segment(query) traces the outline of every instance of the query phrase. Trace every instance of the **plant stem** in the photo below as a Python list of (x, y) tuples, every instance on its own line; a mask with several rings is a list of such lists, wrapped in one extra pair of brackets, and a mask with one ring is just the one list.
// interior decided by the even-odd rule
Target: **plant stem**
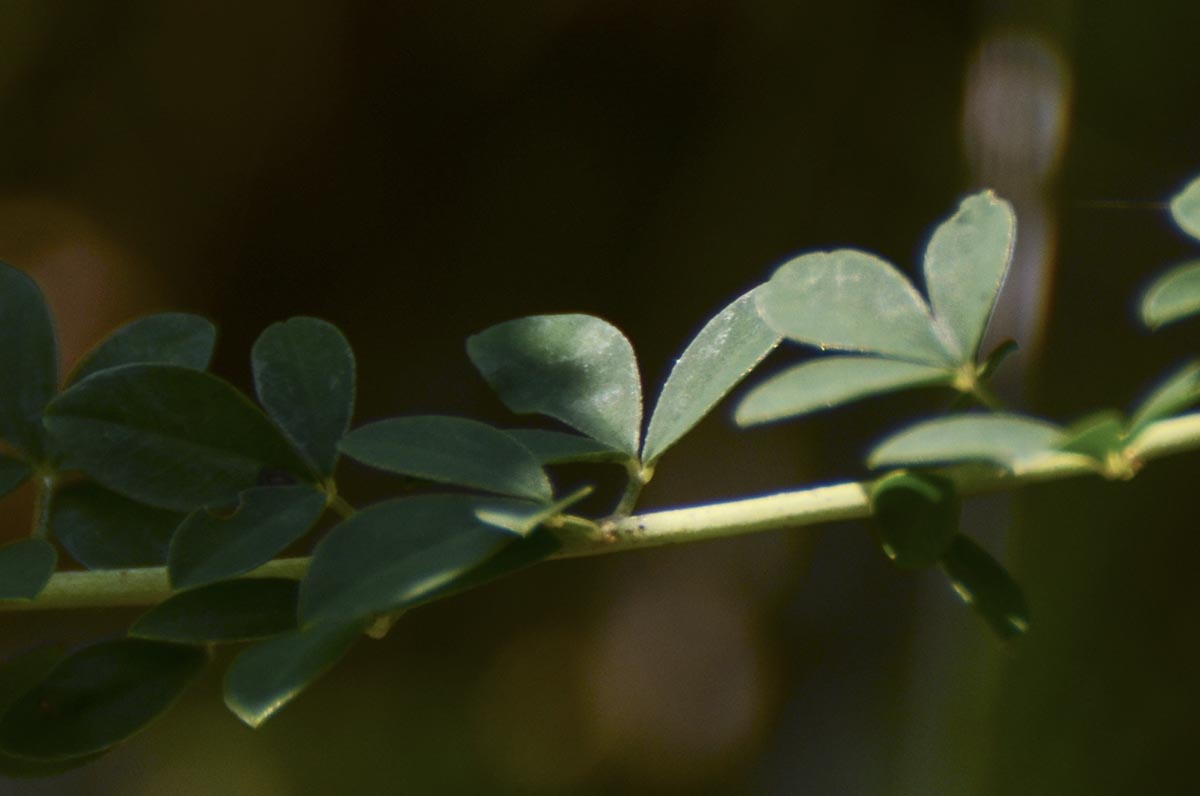
[[(563, 541), (554, 558), (587, 556), (843, 520), (864, 518), (872, 514), (868, 494), (871, 481), (841, 483), (728, 502), (607, 519), (601, 522), (567, 516), (553, 528)], [(42, 593), (34, 601), (0, 601), (0, 610), (30, 610), (153, 605), (172, 594), (165, 567), (56, 573)], [(1102, 468), (1094, 459), (1076, 454), (1051, 452), (1012, 472), (973, 464), (944, 469), (963, 495), (1012, 489), (1024, 484), (1097, 474)], [(1149, 460), (1200, 448), (1200, 412), (1152, 423), (1124, 450), (1133, 471)], [(250, 573), (248, 577), (302, 577), (308, 566), (308, 558), (277, 559)]]

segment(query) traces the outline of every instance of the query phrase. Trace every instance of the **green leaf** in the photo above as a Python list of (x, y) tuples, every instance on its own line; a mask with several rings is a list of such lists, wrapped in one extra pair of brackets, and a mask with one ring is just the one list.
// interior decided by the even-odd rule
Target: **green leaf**
[(1141, 314), (1143, 322), (1148, 328), (1155, 330), (1166, 324), (1190, 317), (1200, 312), (1200, 261), (1193, 261), (1174, 268), (1154, 281), (1144, 295), (1141, 304)]
[(408, 606), (493, 556), (516, 538), (515, 534), (488, 524), (477, 518), (478, 510), (502, 508), (508, 501), (463, 495), (434, 495), (398, 498), (366, 508), (332, 529), (314, 551), (312, 562), (301, 587), (300, 616), (304, 624), (316, 620), (351, 621), (385, 614)]
[(872, 486), (870, 496), (879, 541), (885, 554), (899, 568), (916, 568), (932, 566), (941, 560), (958, 531), (961, 503), (951, 481), (930, 474), (911, 472), (899, 472), (884, 477)]
[(31, 600), (37, 597), (45, 587), (54, 572), (57, 561), (57, 553), (53, 545), (42, 539), (25, 539), (0, 546), (0, 600)]
[(641, 384), (633, 348), (619, 329), (596, 317), (578, 314), (532, 316), (495, 325), (467, 339), (467, 350), (472, 362), (510, 410), (520, 413), (539, 413), (558, 419), (593, 438), (633, 457), (637, 456), (641, 422)]
[(98, 643), (73, 654), (54, 667), (46, 679), (18, 699), (0, 720), (0, 749), (19, 756), (41, 759), (76, 757), (101, 751), (127, 739), (166, 710), (202, 671), (208, 658), (200, 648), (133, 639), (123, 639)]
[(651, 465), (671, 446), (689, 431), (762, 360), (778, 345), (781, 338), (760, 319), (756, 305), (757, 295), (764, 289), (759, 286), (740, 297), (711, 319), (699, 332), (676, 362), (663, 387), (650, 421), (643, 450), (643, 461)]
[(306, 485), (254, 487), (242, 493), (238, 507), (232, 515), (215, 514), (206, 509), (200, 509), (187, 516), (173, 536), (170, 546), (168, 568), (171, 584), (176, 588), (190, 588), (243, 574), (265, 563), (310, 530), (325, 507), (325, 496)]
[(254, 485), (264, 468), (283, 469), (300, 476), (309, 470), (268, 418), (231, 385), (209, 374), (174, 365), (133, 364), (97, 373), (58, 396), (47, 409), (46, 424), (61, 450), (70, 451), (65, 465), (81, 469), (107, 488), (144, 503), (171, 510), (182, 511), (234, 503), (240, 491)]
[(129, 636), (182, 643), (225, 643), (269, 637), (296, 630), (299, 581), (283, 578), (250, 578), (215, 583), (178, 593), (148, 611), (130, 629)]
[(924, 264), (925, 282), (934, 314), (955, 338), (962, 362), (973, 362), (1011, 260), (1015, 234), (1015, 219), (1012, 207), (988, 190), (963, 199), (954, 215), (937, 227), (925, 251)]
[(835, 407), (872, 396), (900, 390), (952, 383), (955, 374), (945, 368), (866, 356), (831, 356), (808, 361), (778, 373), (754, 388), (743, 398), (736, 411), (735, 420), (742, 427), (775, 421)]
[(1128, 435), (1132, 439), (1147, 426), (1156, 421), (1173, 415), (1200, 401), (1200, 362), (1194, 361), (1187, 364), (1163, 380), (1143, 401), (1133, 414)]
[(441, 586), (425, 594), (416, 604), (424, 604), (473, 589), (512, 573), (525, 569), (548, 558), (559, 550), (562, 544), (556, 536), (544, 529), (538, 529), (528, 536), (514, 541), (480, 564), (462, 573)]
[(1196, 177), (1188, 183), (1182, 191), (1173, 198), (1170, 204), (1170, 211), (1177, 224), (1185, 231), (1193, 237), (1200, 239), (1200, 177)]
[[(65, 648), (55, 645), (35, 648), (0, 663), (0, 717), (4, 714), (19, 698), (42, 682), (54, 667), (66, 657)], [(0, 750), (0, 774), (12, 778), (35, 778), (52, 776), (92, 762), (103, 753), (51, 760), (39, 760), (16, 756)]]
[(1017, 351), (1019, 347), (1015, 340), (1005, 339), (994, 348), (987, 356), (979, 367), (977, 373), (977, 380), (981, 382), (988, 380), (1006, 359)]
[(584, 486), (562, 499), (551, 504), (527, 503), (514, 501), (478, 508), (475, 513), (477, 518), (486, 524), (510, 531), (520, 536), (527, 536), (535, 529), (551, 518), (562, 513), (569, 507), (591, 494), (593, 490), (591, 486)]
[(585, 436), (555, 431), (535, 429), (504, 429), (505, 433), (514, 439), (531, 452), (542, 465), (573, 463), (625, 463), (631, 461), (631, 457), (623, 452)]
[(25, 482), (32, 474), (31, 469), (25, 462), (0, 454), (0, 497), (5, 496)]
[(237, 656), (227, 670), (224, 680), (225, 703), (231, 711), (250, 727), (258, 727), (336, 664), (349, 650), (365, 629), (367, 622), (350, 623), (317, 623), (254, 645)]
[(338, 456), (337, 444), (349, 427), (354, 408), (356, 384), (354, 355), (348, 342), (336, 326), (325, 321), (308, 317), (296, 317), (270, 326), (259, 337), (252, 348), (252, 362), (257, 395), (269, 414), (316, 469), (325, 476), (332, 476)]
[(1030, 621), (1029, 610), (1021, 590), (1001, 565), (968, 537), (957, 534), (942, 560), (942, 566), (955, 592), (985, 620), (996, 634), (1005, 639), (1024, 634), (1028, 630)]
[(42, 294), (35, 282), (21, 271), (0, 261), (0, 372), (4, 377), (4, 387), (0, 392), (0, 439), (5, 440), (34, 460), (39, 460), (45, 455), (45, 443), (41, 417), (43, 409), (53, 396), (57, 386), (57, 348), (53, 326)]
[(1059, 449), (1065, 452), (1084, 455), (1104, 463), (1109, 455), (1120, 450), (1125, 442), (1126, 423), (1120, 413), (1110, 410), (1105, 410), (1088, 416), (1073, 424), (1064, 431), (1063, 438), (1059, 445)]
[(395, 473), (545, 502), (552, 499), (552, 489), (548, 478), (534, 455), (508, 434), (478, 421), (446, 416), (417, 416), (384, 420), (355, 429), (340, 443), (343, 453), (363, 463)]
[(145, 505), (119, 495), (91, 482), (82, 481), (58, 489), (51, 503), (49, 524), (53, 535), (76, 561), (90, 569), (116, 569), (165, 565), (171, 537), (186, 515)]
[(200, 316), (183, 313), (161, 313), (137, 319), (119, 328), (87, 353), (74, 367), (67, 380), (68, 386), (99, 371), (130, 364), (143, 363), (169, 364), (196, 370), (205, 370), (210, 363), (216, 338), (216, 329), (211, 322)]
[(924, 300), (907, 279), (890, 264), (870, 254), (851, 249), (805, 254), (779, 267), (758, 295), (758, 308), (767, 325), (787, 338), (825, 350), (830, 348), (874, 353), (910, 362), (941, 366), (956, 365), (961, 358), (941, 337), (934, 320)]
[(1047, 422), (1023, 416), (995, 414), (991, 415), (961, 415), (921, 422), (890, 436), (874, 448), (867, 461), (870, 467), (948, 464), (963, 462), (985, 462), (1016, 470), (1042, 455), (1056, 451), (1063, 438), (1062, 429)]

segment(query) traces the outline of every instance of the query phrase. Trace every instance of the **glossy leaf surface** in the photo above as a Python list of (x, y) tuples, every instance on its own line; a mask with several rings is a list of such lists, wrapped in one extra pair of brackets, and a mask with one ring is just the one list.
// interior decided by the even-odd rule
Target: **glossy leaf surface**
[(341, 451), (357, 461), (395, 473), (539, 501), (549, 501), (552, 497), (551, 485), (539, 462), (530, 451), (508, 434), (478, 421), (448, 416), (416, 416), (384, 420), (355, 429), (341, 442)]
[(618, 329), (597, 317), (579, 314), (531, 316), (495, 325), (467, 339), (467, 352), (476, 367), (512, 412), (537, 413), (556, 418), (595, 439), (636, 458), (638, 452), (642, 412), (640, 376), (632, 346)]
[(758, 308), (767, 325), (786, 337), (818, 348), (860, 351), (923, 364), (954, 365), (958, 359), (957, 352), (949, 349), (939, 336), (928, 306), (909, 281), (890, 264), (872, 254), (852, 249), (805, 254), (781, 266), (758, 295)]
[(535, 429), (504, 429), (506, 433), (531, 452), (542, 465), (573, 463), (622, 463), (630, 461), (631, 457), (625, 453), (588, 437), (556, 431)]
[(1200, 400), (1200, 362), (1191, 362), (1176, 371), (1156, 386), (1135, 411), (1131, 419), (1129, 435), (1132, 438), (1152, 422), (1168, 417), (1188, 408)]
[(17, 755), (36, 758), (76, 757), (102, 751), (128, 738), (166, 710), (201, 673), (208, 658), (200, 648), (133, 639), (100, 642), (71, 655), (54, 667), (46, 679), (18, 699), (0, 721), (0, 748)]
[(32, 474), (30, 467), (22, 461), (0, 454), (0, 497), (6, 495), (26, 481)]
[(299, 581), (282, 578), (249, 578), (215, 583), (178, 593), (154, 607), (134, 623), (129, 632), (131, 636), (156, 640), (184, 643), (219, 643), (250, 640), (272, 636), (296, 630)]
[(1005, 639), (1025, 634), (1029, 627), (1030, 619), (1028, 606), (1019, 587), (1004, 568), (990, 555), (965, 535), (957, 535), (943, 558), (942, 565), (956, 593), (981, 616), (998, 636)]
[(43, 409), (53, 396), (57, 386), (58, 371), (57, 348), (53, 326), (41, 292), (35, 282), (23, 272), (4, 263), (0, 263), (0, 372), (3, 376), (5, 386), (0, 391), (0, 437), (35, 460), (43, 457), (45, 445), (41, 416)]
[(1170, 211), (1175, 221), (1182, 229), (1195, 238), (1200, 239), (1200, 176), (1190, 181), (1181, 192), (1174, 197), (1170, 204)]
[(741, 427), (781, 420), (831, 408), (872, 396), (905, 389), (951, 383), (954, 374), (945, 368), (875, 357), (857, 356), (829, 356), (808, 361), (776, 374), (748, 392), (737, 408), (735, 419)]
[(961, 362), (974, 361), (984, 332), (1010, 263), (1015, 237), (1015, 219), (1012, 207), (988, 190), (963, 199), (953, 216), (939, 225), (931, 237), (924, 256), (925, 281), (933, 312), (957, 342)]
[(918, 423), (887, 438), (871, 451), (867, 464), (872, 467), (947, 464), (961, 462), (986, 462), (1013, 469), (1057, 448), (1063, 437), (1061, 429), (1047, 422), (1028, 417), (1015, 415), (960, 415)]
[(54, 571), (57, 561), (57, 553), (53, 545), (42, 539), (24, 539), (0, 546), (0, 600), (12, 600), (17, 599), (32, 600), (44, 589)]
[(1200, 313), (1200, 261), (1194, 261), (1172, 269), (1155, 281), (1144, 295), (1141, 305), (1141, 314), (1144, 324), (1153, 330), (1162, 326)]
[(263, 468), (278, 468), (300, 476), (309, 470), (281, 434), (262, 412), (230, 385), (209, 374), (176, 366), (137, 364), (100, 372), (72, 387), (51, 403), (45, 422), (63, 451), (69, 451), (67, 465), (79, 468), (107, 488), (149, 505), (180, 511), (235, 503), (239, 491), (254, 485)]
[(324, 510), (325, 496), (306, 485), (273, 487), (257, 487), (242, 492), (238, 507), (232, 515), (216, 514), (202, 508), (189, 514), (174, 534), (170, 547), (168, 569), (171, 582), (175, 588), (190, 588), (243, 574), (265, 563), (309, 530)]
[(211, 322), (200, 316), (184, 313), (161, 313), (137, 319), (117, 329), (89, 352), (75, 366), (66, 381), (69, 385), (99, 371), (130, 364), (141, 363), (169, 364), (201, 371), (207, 369), (212, 356), (216, 338), (216, 329)]
[(366, 622), (344, 624), (317, 623), (259, 643), (247, 649), (237, 656), (227, 670), (224, 680), (225, 703), (234, 714), (251, 727), (258, 727), (331, 668), (346, 654), (365, 628)]
[(323, 320), (307, 317), (295, 317), (284, 322), (272, 324), (259, 336), (252, 349), (252, 363), (257, 395), (269, 414), (317, 470), (325, 476), (331, 475), (336, 464), (339, 441), (349, 428), (355, 401), (355, 361), (351, 347), (337, 327)]
[(879, 540), (884, 553), (897, 567), (912, 568), (932, 566), (941, 560), (958, 531), (961, 503), (951, 482), (933, 475), (913, 472), (901, 472), (884, 477), (871, 488), (871, 503)]
[(84, 481), (59, 488), (51, 504), (50, 527), (53, 535), (74, 559), (89, 569), (113, 569), (164, 565), (171, 537), (186, 515), (138, 503), (91, 482)]
[(761, 320), (756, 307), (757, 296), (762, 290), (761, 286), (741, 296), (710, 320), (689, 344), (675, 364), (663, 387), (648, 427), (642, 458), (648, 464), (653, 463), (672, 445), (688, 432), (759, 363), (777, 346), (781, 337)]
[(333, 528), (315, 549), (311, 566), (301, 586), (300, 613), (302, 623), (327, 618), (337, 622), (367, 618), (408, 606), (491, 557), (519, 536), (479, 520), (476, 511), (503, 508), (507, 501), (462, 495), (424, 495), (391, 500), (366, 508)]

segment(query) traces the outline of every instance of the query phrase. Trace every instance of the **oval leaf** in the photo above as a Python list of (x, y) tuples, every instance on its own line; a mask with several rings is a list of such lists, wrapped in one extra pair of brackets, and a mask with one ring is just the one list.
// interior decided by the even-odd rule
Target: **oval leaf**
[(1170, 211), (1177, 224), (1185, 231), (1193, 237), (1200, 239), (1200, 177), (1196, 177), (1188, 183), (1182, 191), (1173, 198), (1170, 204)]
[(312, 562), (301, 588), (300, 616), (303, 623), (328, 618), (337, 621), (353, 621), (387, 613), (408, 606), (499, 552), (518, 536), (479, 520), (476, 511), (504, 506), (505, 501), (462, 495), (426, 495), (395, 499), (364, 509), (335, 527), (315, 549)]
[(531, 452), (535, 458), (543, 465), (571, 463), (625, 463), (632, 459), (629, 455), (591, 438), (569, 433), (548, 430), (532, 429), (504, 429), (505, 433)]
[(32, 600), (43, 590), (53, 574), (57, 561), (57, 553), (53, 545), (42, 539), (26, 539), (3, 545), (0, 549), (0, 600), (11, 600), (15, 599)]
[(1200, 312), (1200, 260), (1174, 268), (1156, 280), (1145, 293), (1141, 305), (1141, 314), (1144, 324), (1151, 329), (1156, 329), (1166, 324), (1190, 317)]
[(337, 444), (349, 428), (355, 401), (355, 359), (350, 345), (337, 327), (323, 320), (307, 317), (298, 317), (269, 326), (259, 337), (252, 348), (252, 362), (257, 395), (269, 414), (317, 470), (328, 477), (333, 473), (338, 454)]
[(558, 419), (593, 438), (636, 458), (642, 415), (640, 378), (632, 345), (618, 329), (597, 317), (579, 314), (531, 316), (499, 324), (467, 339), (468, 357), (508, 407), (514, 412), (543, 414)]
[(446, 416), (416, 416), (384, 420), (361, 427), (346, 436), (340, 447), (345, 454), (362, 463), (400, 474), (545, 502), (552, 499), (552, 489), (546, 474), (532, 453), (507, 434), (478, 421)]
[(1165, 418), (1191, 406), (1200, 400), (1200, 362), (1190, 362), (1163, 380), (1140, 405), (1134, 413), (1130, 423), (1129, 438), (1134, 437), (1148, 425), (1157, 420)]
[(941, 340), (927, 305), (908, 280), (890, 264), (868, 253), (851, 249), (804, 254), (781, 266), (758, 294), (758, 308), (767, 325), (787, 338), (823, 349), (831, 348), (868, 352), (916, 363), (939, 365), (955, 365), (959, 356)]
[(711, 319), (699, 332), (676, 362), (663, 388), (650, 421), (643, 450), (643, 461), (650, 465), (693, 427), (760, 362), (777, 346), (781, 338), (760, 319), (756, 304), (757, 294), (763, 290), (761, 286), (743, 295)]
[(884, 477), (872, 486), (870, 498), (879, 540), (884, 553), (899, 568), (916, 568), (932, 566), (941, 560), (958, 531), (961, 504), (951, 481), (930, 474), (901, 472)]
[(61, 394), (47, 409), (46, 423), (61, 450), (70, 451), (66, 465), (76, 467), (113, 491), (154, 506), (180, 511), (235, 503), (238, 492), (255, 484), (263, 468), (276, 468), (300, 474), (308, 470), (270, 420), (232, 386), (210, 374), (171, 365), (135, 364), (99, 372)]
[(1025, 634), (1030, 626), (1029, 610), (1021, 590), (1001, 565), (968, 537), (957, 534), (942, 560), (942, 566), (955, 592), (985, 620), (996, 634), (1005, 639)]
[(224, 643), (269, 637), (296, 630), (299, 581), (283, 578), (251, 578), (215, 583), (175, 594), (146, 613), (131, 628), (128, 635), (147, 639), (185, 643)]
[(208, 657), (200, 648), (133, 639), (123, 639), (98, 643), (73, 654), (54, 667), (46, 679), (18, 699), (0, 720), (0, 748), (12, 754), (38, 759), (74, 757), (102, 751), (128, 738), (166, 710), (202, 671)]
[(952, 383), (955, 374), (945, 368), (887, 359), (858, 356), (830, 356), (809, 361), (780, 372), (754, 388), (743, 398), (736, 411), (735, 421), (743, 427), (785, 419), (835, 407), (875, 395), (906, 389)]
[(51, 504), (49, 524), (53, 535), (76, 561), (90, 569), (116, 569), (165, 565), (171, 537), (186, 515), (145, 505), (121, 496), (94, 483), (85, 481), (65, 486), (56, 492)]
[(32, 474), (31, 469), (25, 462), (0, 454), (0, 497), (2, 497), (15, 489), (27, 480)]
[(68, 386), (99, 371), (130, 364), (143, 363), (169, 364), (196, 370), (205, 370), (210, 363), (216, 338), (216, 327), (205, 318), (187, 313), (160, 313), (135, 320), (116, 330), (84, 356), (76, 365), (67, 379)]
[(4, 374), (4, 387), (0, 392), (0, 439), (6, 440), (33, 460), (40, 460), (46, 453), (41, 413), (57, 388), (57, 347), (52, 322), (40, 290), (34, 281), (22, 271), (0, 261), (0, 374)]
[(202, 508), (187, 516), (175, 533), (170, 545), (168, 571), (174, 588), (190, 588), (243, 574), (265, 563), (310, 530), (325, 507), (325, 497), (306, 485), (251, 488), (242, 493), (238, 507), (232, 515), (223, 516)]
[(1059, 449), (1065, 452), (1084, 455), (1103, 463), (1107, 461), (1110, 455), (1120, 450), (1124, 445), (1126, 433), (1126, 425), (1120, 413), (1110, 410), (1104, 410), (1081, 419), (1064, 430)]
[(291, 701), (342, 658), (365, 629), (366, 622), (344, 624), (318, 623), (254, 645), (237, 656), (227, 670), (224, 681), (225, 702), (229, 709), (250, 727), (257, 727)]
[(1011, 260), (1015, 234), (1015, 217), (1011, 206), (988, 190), (963, 199), (954, 215), (937, 227), (925, 251), (924, 268), (926, 286), (934, 314), (957, 341), (962, 361), (974, 361), (982, 338)]
[(937, 419), (913, 425), (885, 439), (871, 453), (867, 463), (871, 467), (948, 464), (962, 462), (987, 462), (1014, 470), (1040, 456), (1055, 451), (1063, 440), (1062, 430), (1055, 425), (1029, 417), (997, 414), (993, 415), (963, 415)]

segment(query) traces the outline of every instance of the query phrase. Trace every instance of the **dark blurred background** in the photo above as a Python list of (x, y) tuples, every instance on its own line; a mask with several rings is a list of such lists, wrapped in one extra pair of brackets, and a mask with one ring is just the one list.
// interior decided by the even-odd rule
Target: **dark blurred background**
[[(495, 322), (535, 312), (586, 311), (611, 319), (633, 339), (650, 395), (702, 321), (799, 250), (854, 245), (880, 253), (914, 275), (928, 229), (968, 191), (990, 185), (1018, 206), (1021, 244), (993, 336), (1017, 335), (1024, 346), (1003, 387), (1026, 410), (1064, 421), (1105, 405), (1127, 406), (1158, 374), (1196, 350), (1196, 323), (1150, 336), (1136, 325), (1132, 301), (1150, 276), (1198, 249), (1172, 226), (1160, 203), (1200, 169), (1200, 4), (1187, 0), (1140, 3), (843, 0), (839, 2), (610, 0), (180, 3), (152, 0), (8, 0), (0, 6), (0, 258), (29, 270), (50, 296), (67, 364), (108, 329), (139, 314), (171, 308), (208, 314), (222, 330), (215, 370), (248, 387), (248, 348), (264, 325), (295, 314), (321, 315), (345, 329), (360, 359), (359, 418), (437, 411), (514, 424), (465, 360), (463, 338)], [(362, 641), (346, 662), (257, 732), (224, 711), (215, 674), (148, 732), (91, 767), (50, 782), (0, 783), (0, 794), (415, 794), (1116, 794), (1187, 791), (1194, 779), (1195, 718), (1200, 706), (1194, 455), (1155, 464), (1131, 484), (1061, 483), (967, 506), (968, 528), (1007, 561), (1033, 605), (1033, 631), (1002, 647), (936, 575), (893, 571), (860, 523), (769, 534), (666, 550), (548, 564), (512, 579), (410, 614), (383, 641)], [(670, 507), (861, 475), (862, 451), (885, 430), (943, 405), (943, 394), (903, 396), (768, 429), (738, 432), (719, 411), (666, 457), (642, 507)], [(0, 646), (11, 651), (42, 637), (80, 641), (119, 633), (136, 614), (0, 615)], [(396, 483), (345, 466), (342, 491), (361, 504), (387, 495)], [(27, 494), (0, 505), (5, 535), (24, 533)], [(767, 370), (807, 355), (794, 347), (771, 357)], [(583, 469), (562, 478), (607, 480)]]

